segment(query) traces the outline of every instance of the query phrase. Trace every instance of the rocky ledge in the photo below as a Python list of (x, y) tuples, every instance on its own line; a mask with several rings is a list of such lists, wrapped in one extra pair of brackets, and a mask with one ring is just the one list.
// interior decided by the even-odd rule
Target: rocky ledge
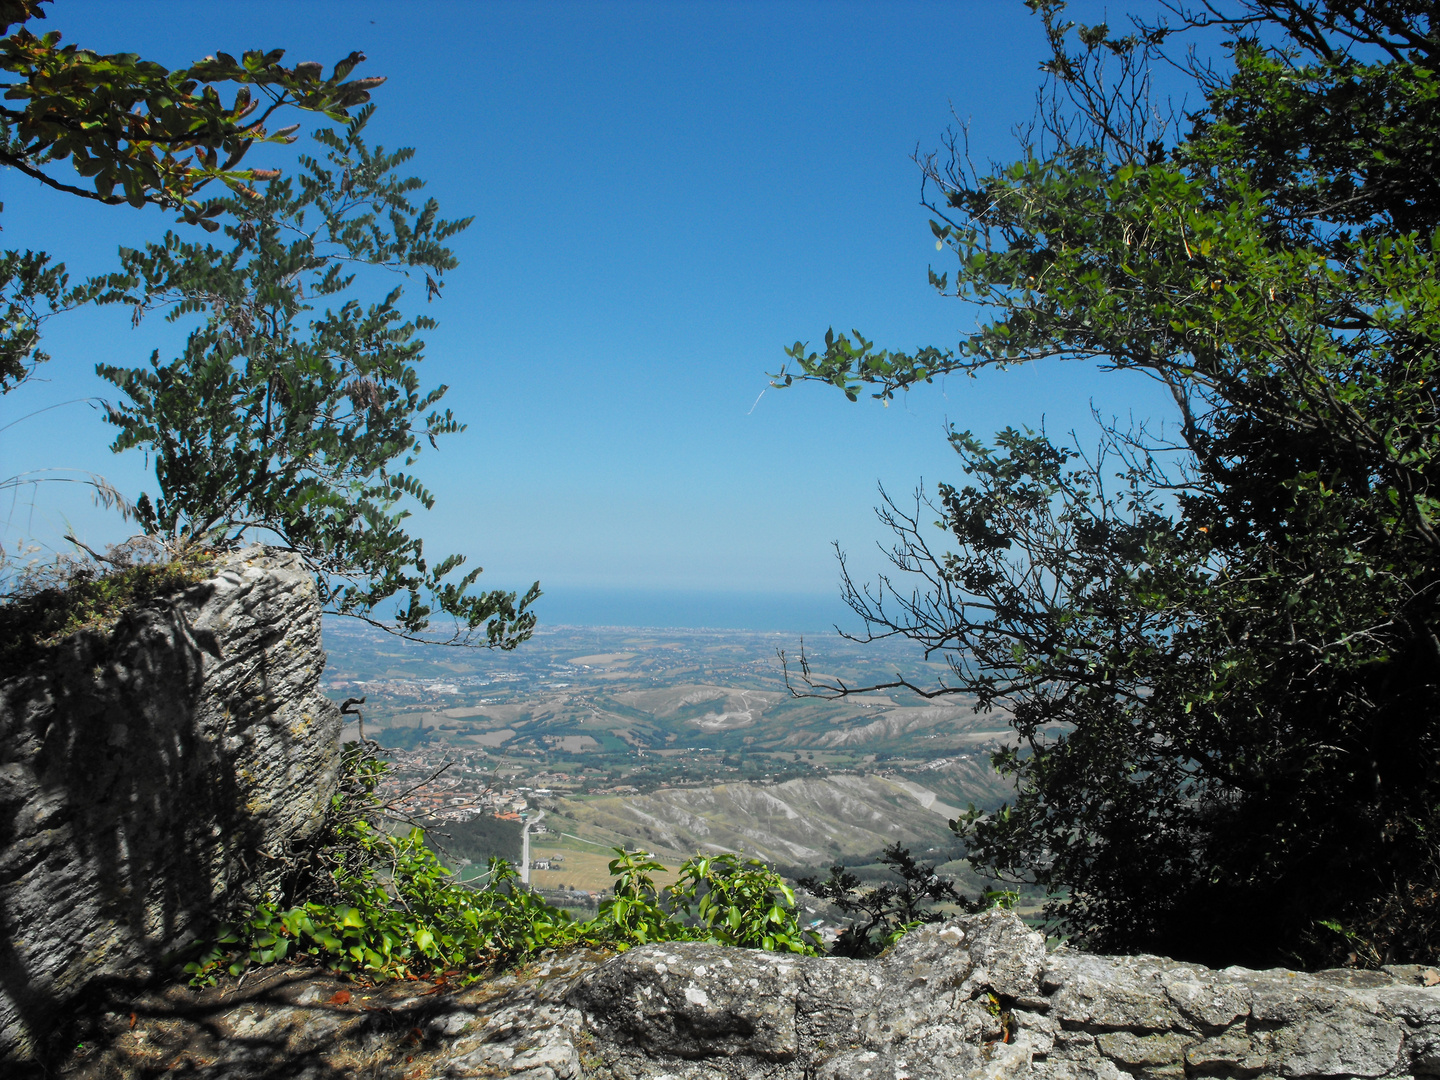
[(301, 968), (274, 970), (262, 979), (196, 994), (181, 987), (132, 1001), (112, 1000), (68, 1034), (72, 1052), (49, 1075), (107, 1078), (151, 1076), (169, 1070), (230, 1080), (277, 1077), (508, 1077), (514, 1080), (716, 1080), (761, 1077), (779, 1080), (929, 1080), (1023, 1076), (1063, 1078), (1182, 1077), (1420, 1077), (1440, 1073), (1440, 971), (1403, 966), (1372, 972), (1215, 971), (1158, 957), (1100, 957), (1062, 949), (1047, 953), (1044, 940), (1009, 912), (990, 912), (916, 930), (878, 961), (794, 957), (693, 944), (645, 946), (608, 959), (586, 952), (548, 960), (458, 992), (441, 984), (409, 983), (365, 990)]

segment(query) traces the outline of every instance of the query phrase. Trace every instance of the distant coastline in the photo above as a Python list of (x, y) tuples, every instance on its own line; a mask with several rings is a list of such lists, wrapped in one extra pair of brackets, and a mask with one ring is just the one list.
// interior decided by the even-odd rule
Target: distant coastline
[(542, 625), (710, 629), (816, 633), (833, 632), (834, 625), (856, 628), (857, 620), (837, 594), (756, 592), (750, 593), (609, 588), (569, 588), (556, 586), (548, 589), (535, 607)]

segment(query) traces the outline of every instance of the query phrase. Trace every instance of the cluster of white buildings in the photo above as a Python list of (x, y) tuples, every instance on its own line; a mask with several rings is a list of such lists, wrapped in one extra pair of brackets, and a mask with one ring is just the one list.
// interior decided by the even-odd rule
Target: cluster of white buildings
[[(469, 793), (458, 788), (465, 783), (463, 779), (448, 781), (442, 778), (425, 790), (413, 793), (395, 806), (401, 812), (414, 816), (424, 816), (445, 821), (465, 821), (478, 816), (488, 816), (517, 821), (523, 812), (529, 808), (529, 800), (518, 790), (506, 789)], [(448, 785), (448, 789), (438, 790), (442, 785)]]

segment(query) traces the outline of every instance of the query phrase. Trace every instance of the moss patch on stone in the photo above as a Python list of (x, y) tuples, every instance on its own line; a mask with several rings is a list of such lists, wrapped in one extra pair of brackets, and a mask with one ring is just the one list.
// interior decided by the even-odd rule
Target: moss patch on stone
[(214, 553), (195, 550), (165, 562), (140, 562), (101, 569), (94, 564), (73, 564), (22, 580), (16, 592), (0, 604), (0, 670), (13, 671), (38, 660), (61, 641), (80, 630), (108, 631), (131, 608), (182, 591), (208, 578)]

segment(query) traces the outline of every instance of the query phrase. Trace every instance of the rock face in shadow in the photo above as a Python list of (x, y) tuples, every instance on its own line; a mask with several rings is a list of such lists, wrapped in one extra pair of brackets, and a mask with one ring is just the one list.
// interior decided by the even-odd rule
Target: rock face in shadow
[(55, 1062), (47, 1076), (92, 1080), (139, 1080), (173, 1071), (214, 1080), (470, 1077), (555, 1080), (996, 1080), (1002, 1077), (1102, 1080), (1182, 1078), (1396, 1078), (1440, 1075), (1440, 987), (1440, 971), (1410, 967), (1371, 972), (1216, 971), (1155, 957), (1099, 957), (1063, 950), (1047, 953), (1044, 940), (1009, 912), (989, 912), (914, 931), (878, 961), (793, 957), (697, 944), (646, 945), (609, 959), (579, 951), (465, 988), (412, 982), (364, 988), (303, 967), (281, 967), (198, 994), (182, 986), (136, 998), (116, 998), (66, 1033), (70, 1058)]
[(336, 785), (339, 711), (317, 688), (325, 660), (320, 641), (320, 613), (312, 579), (295, 556), (251, 548), (220, 560), (213, 578), (179, 595), (133, 610), (111, 633), (83, 632), (63, 642), (44, 663), (27, 672), (0, 675), (0, 1062), (27, 1060), (58, 1014), (88, 983), (143, 977), (163, 954), (185, 944), (201, 919), (230, 911), (274, 887), (286, 849), (313, 833)]

